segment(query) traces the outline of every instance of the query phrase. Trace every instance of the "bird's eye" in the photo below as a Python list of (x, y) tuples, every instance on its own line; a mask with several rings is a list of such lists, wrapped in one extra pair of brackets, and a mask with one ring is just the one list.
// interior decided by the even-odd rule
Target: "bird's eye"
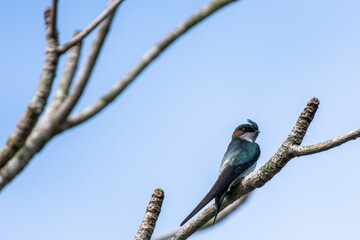
[(249, 127), (244, 127), (242, 131), (245, 132), (252, 132), (255, 130)]

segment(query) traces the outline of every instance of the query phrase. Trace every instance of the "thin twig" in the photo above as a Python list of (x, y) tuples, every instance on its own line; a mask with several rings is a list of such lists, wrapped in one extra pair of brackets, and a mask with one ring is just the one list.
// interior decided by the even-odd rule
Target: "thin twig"
[[(57, 121), (62, 123), (68, 116), (80, 98), (84, 90), (93, 71), (95, 65), (98, 59), (99, 54), (103, 46), (105, 40), (107, 36), (115, 14), (117, 9), (118, 8), (113, 8), (107, 16), (107, 18), (101, 24), (96, 36), (90, 49), (85, 63), (82, 67), (73, 87), (71, 91), (59, 108), (58, 111), (53, 118)], [(110, 6), (114, 6), (113, 5), (114, 0), (110, 4)], [(116, 7), (120, 5), (117, 3)]]
[(307, 146), (296, 146), (293, 148), (293, 152), (295, 156), (299, 156), (308, 155), (325, 151), (338, 146), (351, 140), (355, 140), (356, 138), (360, 137), (360, 128), (357, 128), (347, 133), (330, 140), (318, 144)]
[(51, 8), (47, 8), (45, 11), (46, 34), (47, 40), (46, 52), (43, 70), (38, 87), (34, 96), (25, 113), (18, 123), (14, 131), (3, 148), (0, 153), (0, 168), (4, 166), (16, 153), (24, 144), (38, 120), (46, 105), (56, 73), (59, 56), (56, 52), (56, 48), (58, 44), (57, 34), (54, 33), (51, 25), (52, 19), (51, 13), (52, 13)]
[(198, 12), (187, 20), (178, 26), (159, 43), (144, 54), (138, 63), (120, 80), (100, 99), (80, 112), (69, 117), (66, 124), (62, 127), (62, 131), (72, 127), (76, 126), (89, 119), (98, 113), (111, 103), (115, 98), (119, 96), (128, 85), (133, 82), (136, 77), (152, 62), (172, 43), (194, 26), (203, 20), (223, 7), (237, 0), (215, 0), (203, 8)]
[[(55, 93), (54, 99), (53, 100), (50, 105), (47, 109), (45, 115), (53, 115), (54, 113), (63, 102), (68, 95), (69, 90), (73, 80), (75, 73), (77, 69), (81, 51), (82, 42), (79, 42), (71, 48), (68, 57), (66, 64), (64, 68), (64, 72), (62, 78), (58, 87)], [(77, 32), (73, 35), (75, 35), (79, 32)]]
[(160, 188), (155, 190), (153, 195), (152, 196), (148, 206), (143, 220), (141, 224), (135, 237), (135, 240), (150, 240), (154, 230), (156, 223), (156, 222), (161, 211), (161, 207), (164, 199), (164, 191)]
[(58, 34), (57, 29), (57, 14), (58, 4), (58, 0), (52, 0), (53, 4), (52, 3), (51, 14), (51, 20), (50, 25), (51, 33), (54, 35), (51, 37), (56, 38), (57, 38)]
[(117, 8), (124, 0), (113, 0), (109, 5), (99, 16), (82, 31), (71, 39), (68, 43), (66, 43), (63, 45), (58, 47), (57, 50), (59, 54), (63, 54), (64, 53), (69, 49), (76, 44), (81, 41), (89, 34), (103, 21), (114, 12)]

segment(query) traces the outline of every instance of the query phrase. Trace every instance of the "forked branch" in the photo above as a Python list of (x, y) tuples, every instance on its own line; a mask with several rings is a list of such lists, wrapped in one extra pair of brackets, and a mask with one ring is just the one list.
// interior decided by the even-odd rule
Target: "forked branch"
[[(254, 172), (246, 177), (237, 185), (231, 189), (224, 201), (223, 208), (225, 208), (232, 203), (241, 197), (257, 188), (259, 188), (269, 181), (285, 166), (288, 161), (297, 156), (315, 153), (329, 149), (337, 146), (360, 136), (360, 130), (356, 129), (342, 136), (314, 146), (317, 147), (299, 147), (302, 141), (310, 124), (313, 119), (319, 104), (318, 99), (314, 98), (309, 101), (309, 102), (301, 114), (294, 127), (288, 137), (284, 142), (275, 155), (263, 166), (259, 170)], [(214, 216), (216, 207), (213, 204), (205, 210), (195, 219), (177, 233), (172, 239), (175, 240), (186, 239), (199, 229)]]
[(14, 131), (3, 148), (0, 153), (0, 168), (7, 164), (8, 162), (24, 144), (45, 108), (53, 83), (56, 73), (59, 56), (56, 51), (56, 47), (58, 46), (58, 42), (56, 30), (56, 1), (54, 1), (54, 7), (45, 9), (45, 18), (47, 42), (45, 59), (43, 69), (38, 87), (32, 100), (26, 110), (25, 113), (18, 123)]
[(113, 0), (109, 5), (98, 17), (83, 30), (78, 33), (79, 34), (74, 35), (72, 39), (67, 43), (63, 45), (58, 47), (57, 50), (59, 54), (62, 54), (81, 41), (89, 34), (102, 22), (116, 10), (117, 8), (124, 0)]
[(164, 51), (167, 47), (190, 29), (203, 20), (223, 7), (237, 0), (215, 0), (203, 8), (198, 12), (187, 20), (178, 26), (161, 41), (147, 52), (142, 57), (138, 63), (121, 79), (110, 89), (110, 91), (97, 101), (80, 112), (73, 115), (69, 117), (66, 123), (62, 127), (61, 131), (71, 128), (80, 124), (86, 121), (101, 111), (119, 96), (128, 85), (133, 82), (140, 73)]
[[(105, 40), (108, 35), (117, 8), (114, 8), (107, 16), (105, 20), (101, 24), (90, 49), (88, 55), (84, 64), (80, 70), (77, 78), (75, 82), (73, 87), (70, 92), (66, 97), (54, 116), (55, 120), (63, 123), (76, 105), (87, 85), (93, 71), (99, 55), (104, 44)], [(116, 1), (113, 0), (110, 6)], [(74, 36), (80, 35), (79, 33)]]
[[(107, 17), (100, 28), (98, 33), (95, 38), (86, 61), (73, 88), (70, 93), (66, 92), (61, 98), (61, 101), (55, 97), (43, 117), (31, 128), (29, 134), (22, 144), (12, 156), (0, 168), (0, 190), (3, 188), (22, 171), (31, 160), (55, 135), (59, 133), (59, 127), (70, 113), (82, 94), (85, 87), (92, 72), (102, 47), (111, 25), (113, 17), (116, 11), (116, 8)], [(69, 56), (68, 67), (72, 76), (62, 81), (59, 87), (63, 84), (66, 86), (68, 92), (74, 72), (75, 73), (80, 51), (80, 42), (72, 50), (75, 56)], [(46, 86), (47, 99), (56, 72), (56, 68), (52, 68), (49, 64), (44, 69), (51, 72), (51, 79), (42, 79), (40, 85), (42, 90)], [(48, 38), (52, 36), (51, 31), (51, 9), (46, 10), (46, 31)], [(60, 54), (56, 53), (57, 40), (55, 45), (51, 45), (51, 49), (47, 51), (47, 55), (51, 61), (56, 55), (56, 64)], [(41, 106), (43, 110), (46, 105), (46, 101)], [(51, 43), (54, 41), (47, 41)]]
[[(145, 54), (138, 64), (127, 74), (119, 81), (115, 85), (104, 97), (83, 111), (79, 113), (69, 117), (69, 115), (81, 97), (91, 75), (108, 32), (117, 8), (123, 1), (119, 0), (111, 0), (109, 5), (106, 10), (83, 31), (76, 34), (70, 42), (59, 48), (57, 36), (56, 18), (57, 12), (57, 0), (53, 0), (54, 7), (46, 9), (46, 28), (47, 44), (44, 68), (37, 91), (25, 114), (18, 124), (14, 132), (0, 153), (0, 191), (24, 169), (31, 160), (55, 135), (60, 133), (89, 119), (103, 109), (110, 103), (163, 51), (177, 39), (198, 23), (228, 4), (237, 0), (215, 0), (201, 10), (189, 19), (179, 26), (151, 50)], [(69, 74), (62, 80), (54, 100), (50, 105), (40, 121), (37, 120), (43, 112), (47, 102), (57, 70), (57, 65), (60, 55), (71, 48), (72, 49), (64, 75)], [(73, 80), (80, 54), (81, 42), (84, 37), (100, 24), (99, 31), (94, 41), (84, 65), (80, 71), (73, 87), (69, 90)]]
[[(67, 61), (65, 65), (63, 74), (58, 87), (55, 93), (55, 94), (54, 98), (49, 106), (46, 111), (46, 115), (51, 115), (55, 113), (58, 108), (63, 102), (68, 95), (72, 83), (77, 69), (82, 47), (82, 42), (79, 42), (71, 48), (69, 52)], [(74, 35), (79, 34), (76, 31)]]

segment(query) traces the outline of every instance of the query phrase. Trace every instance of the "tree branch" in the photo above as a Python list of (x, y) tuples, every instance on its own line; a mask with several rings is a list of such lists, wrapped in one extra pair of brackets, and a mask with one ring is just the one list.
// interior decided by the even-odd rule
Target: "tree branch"
[(356, 138), (360, 137), (360, 128), (357, 128), (347, 133), (330, 140), (318, 144), (307, 146), (298, 146), (294, 147), (293, 152), (295, 156), (299, 156), (308, 155), (325, 151), (338, 146), (351, 140), (355, 140)]
[[(286, 164), (290, 160), (294, 157), (291, 146), (298, 146), (302, 141), (310, 124), (313, 119), (319, 104), (318, 99), (314, 98), (309, 101), (309, 102), (301, 114), (294, 127), (289, 135), (277, 152), (268, 162), (257, 171), (250, 174), (246, 177), (237, 185), (233, 187), (227, 195), (223, 203), (222, 209), (226, 207), (241, 197), (257, 188), (261, 187), (280, 171)], [(177, 233), (172, 239), (175, 240), (186, 239), (200, 228), (214, 216), (215, 212), (215, 206), (213, 204), (205, 210), (195, 219)]]
[(164, 197), (164, 191), (160, 188), (155, 190), (153, 195), (152, 196), (148, 206), (143, 220), (138, 230), (138, 232), (135, 237), (135, 240), (150, 240), (156, 224), (156, 222), (160, 213)]
[[(109, 13), (102, 24), (91, 48), (88, 58), (81, 71), (72, 91), (65, 97), (70, 86), (72, 77), (63, 81), (65, 88), (65, 94), (60, 97), (63, 101), (60, 105), (55, 105), (58, 109), (56, 111), (50, 107), (44, 115), (42, 119), (37, 123), (38, 118), (44, 109), (49, 95), (56, 72), (58, 60), (60, 55), (57, 51), (58, 43), (57, 35), (52, 32), (55, 28), (50, 26), (57, 21), (52, 19), (52, 11), (55, 15), (57, 10), (51, 10), (50, 8), (46, 10), (46, 34), (48, 41), (44, 67), (39, 87), (33, 100), (23, 118), (19, 123), (13, 134), (0, 154), (0, 190), (4, 188), (12, 179), (16, 177), (38, 152), (57, 134), (86, 120), (74, 117), (75, 122), (69, 121), (63, 122), (70, 113), (82, 94), (94, 67), (100, 50), (110, 27), (116, 8)], [(124, 81), (119, 81), (113, 89), (102, 99), (107, 102), (106, 105), (116, 98), (117, 94), (113, 96), (114, 92), (118, 94), (152, 61), (175, 40), (193, 26), (222, 7), (236, 0), (216, 0), (204, 8), (187, 21), (181, 25), (170, 34), (159, 44), (146, 54), (144, 55), (142, 60), (145, 64), (139, 63), (129, 74), (124, 77)], [(74, 63), (70, 72), (73, 76), (78, 61), (78, 56), (75, 56)], [(118, 0), (112, 0), (109, 4), (113, 7), (114, 2), (119, 4)], [(104, 105), (99, 111), (105, 107)], [(88, 114), (85, 118), (89, 118)]]
[(50, 24), (50, 31), (52, 35), (52, 38), (58, 38), (57, 25), (57, 16), (58, 0), (52, 0), (53, 4), (52, 5), (51, 12), (50, 17), (51, 15)]
[(215, 0), (203, 8), (201, 10), (184, 22), (177, 27), (160, 42), (143, 55), (139, 62), (120, 80), (113, 86), (109, 92), (105, 94), (102, 98), (97, 101), (80, 112), (69, 117), (65, 125), (63, 125), (62, 130), (63, 131), (67, 129), (78, 125), (84, 122), (92, 117), (98, 113), (111, 103), (115, 98), (119, 96), (128, 85), (133, 82), (138, 75), (152, 62), (172, 43), (185, 33), (190, 29), (203, 20), (223, 7), (237, 0)]
[[(59, 108), (57, 112), (54, 117), (55, 120), (62, 123), (68, 116), (80, 98), (86, 86), (94, 68), (103, 45), (105, 40), (107, 36), (115, 14), (117, 9), (116, 7), (122, 2), (120, 2), (112, 10), (108, 15), (107, 13), (107, 18), (102, 22), (97, 34), (94, 40), (84, 65), (81, 69), (78, 78), (77, 78), (73, 88), (70, 93), (66, 98)], [(114, 6), (114, 2), (115, 3), (119, 1), (113, 0), (112, 1), (109, 6)], [(78, 35), (82, 33), (76, 34)]]
[[(63, 102), (68, 95), (69, 91), (71, 85), (76, 71), (78, 66), (78, 62), (80, 57), (82, 42), (79, 42), (71, 48), (68, 57), (66, 64), (64, 68), (64, 72), (61, 80), (59, 85), (57, 89), (53, 100), (47, 110), (45, 114), (48, 115), (52, 115), (58, 108)], [(79, 32), (75, 32), (74, 36), (75, 35)]]
[(58, 44), (57, 34), (52, 31), (57, 28), (53, 25), (57, 22), (52, 19), (57, 18), (51, 15), (56, 13), (56, 6), (55, 4), (52, 11), (50, 7), (45, 10), (45, 15), (46, 33), (47, 41), (46, 52), (43, 70), (38, 87), (34, 96), (25, 113), (18, 123), (14, 131), (3, 148), (0, 153), (0, 168), (4, 166), (16, 153), (24, 144), (30, 134), (46, 105), (56, 73), (59, 56), (56, 51)]
[[(226, 218), (230, 215), (246, 202), (250, 194), (250, 193), (243, 196), (239, 199), (237, 200), (233, 203), (229, 205), (229, 206), (219, 213), (216, 221), (215, 224), (216, 225), (220, 222)], [(171, 238), (178, 232), (180, 228), (177, 229), (162, 235), (158, 237), (155, 237), (154, 240), (166, 240)], [(210, 227), (214, 226), (213, 223), (213, 218), (206, 223), (206, 224), (202, 226), (199, 230), (200, 231), (207, 229)]]
[[(87, 60), (77, 80), (73, 89), (69, 95), (56, 111), (50, 112), (43, 117), (31, 134), (27, 140), (24, 146), (20, 149), (18, 154), (14, 155), (9, 162), (0, 169), (0, 190), (6, 186), (9, 182), (19, 174), (30, 161), (36, 153), (40, 151), (50, 139), (58, 133), (59, 126), (66, 118), (80, 97), (89, 78), (94, 67), (99, 53), (109, 30), (115, 11), (113, 11), (102, 24), (90, 50)], [(68, 84), (70, 80), (68, 78), (65, 83)], [(55, 55), (59, 56), (53, 48)], [(75, 69), (70, 70), (75, 72)]]
[(27, 139), (26, 142), (17, 152), (7, 163), (7, 164), (0, 168), (0, 191), (22, 171), (27, 165), (34, 156), (34, 155), (40, 151), (53, 136), (55, 136), (55, 130), (54, 123), (47, 121), (41, 121), (41, 124), (37, 124), (37, 125), (33, 130), (30, 135)]
[(64, 45), (58, 47), (57, 50), (59, 54), (62, 54), (81, 41), (89, 34), (103, 21), (109, 16), (114, 13), (119, 5), (124, 1), (122, 0), (113, 0), (105, 10), (91, 23), (82, 31), (78, 34), (73, 37), (69, 42), (64, 44)]
[(85, 63), (81, 69), (78, 77), (75, 82), (75, 84), (69, 95), (65, 99), (63, 103), (59, 108), (58, 112), (56, 114), (55, 118), (58, 118), (58, 122), (63, 122), (68, 116), (80, 98), (88, 82), (93, 71), (100, 52), (104, 43), (106, 37), (107, 37), (113, 18), (115, 14), (116, 8), (114, 8), (107, 17), (102, 23), (92, 45)]

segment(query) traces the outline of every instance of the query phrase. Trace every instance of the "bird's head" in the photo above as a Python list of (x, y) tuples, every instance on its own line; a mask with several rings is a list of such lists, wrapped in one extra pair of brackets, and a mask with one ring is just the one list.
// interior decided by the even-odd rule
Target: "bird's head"
[(248, 120), (249, 124), (243, 124), (237, 127), (234, 132), (232, 136), (232, 139), (236, 138), (240, 138), (249, 141), (254, 142), (260, 132), (256, 123), (249, 119)]

